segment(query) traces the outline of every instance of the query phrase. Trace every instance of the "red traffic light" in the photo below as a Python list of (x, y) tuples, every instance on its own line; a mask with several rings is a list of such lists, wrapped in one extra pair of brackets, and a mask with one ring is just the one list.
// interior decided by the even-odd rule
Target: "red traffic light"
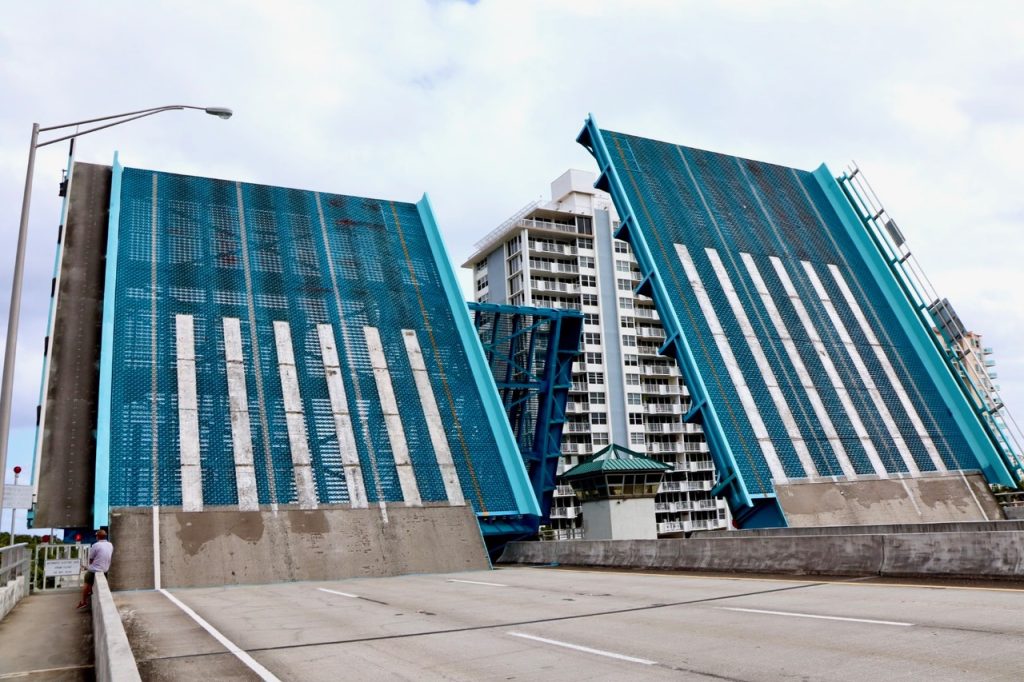
[(80, 533), (76, 533), (75, 536), (75, 540), (76, 542), (80, 542), (82, 538), (82, 536)]
[(14, 466), (13, 469), (15, 475), (19, 475), (22, 471), (22, 467), (20, 466)]

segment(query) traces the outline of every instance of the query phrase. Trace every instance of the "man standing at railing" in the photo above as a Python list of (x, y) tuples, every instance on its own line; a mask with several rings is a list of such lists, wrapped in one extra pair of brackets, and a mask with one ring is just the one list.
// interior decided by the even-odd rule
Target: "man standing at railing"
[(109, 569), (113, 552), (113, 546), (107, 539), (107, 532), (101, 529), (96, 533), (97, 541), (91, 545), (88, 555), (88, 565), (82, 590), (82, 597), (76, 608), (85, 610), (89, 605), (96, 573), (106, 573)]

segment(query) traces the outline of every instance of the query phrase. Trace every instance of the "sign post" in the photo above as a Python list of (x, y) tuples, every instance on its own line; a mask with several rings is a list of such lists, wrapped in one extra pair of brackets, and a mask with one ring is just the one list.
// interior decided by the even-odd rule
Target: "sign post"
[(31, 508), (32, 500), (32, 486), (19, 486), (17, 481), (22, 470), (20, 466), (13, 467), (14, 475), (14, 485), (9, 485), (5, 484), (3, 498), (5, 505), (11, 509), (11, 520), (9, 541), (9, 545), (13, 546), (15, 542), (14, 536), (16, 515), (17, 509), (23, 508), (27, 509)]

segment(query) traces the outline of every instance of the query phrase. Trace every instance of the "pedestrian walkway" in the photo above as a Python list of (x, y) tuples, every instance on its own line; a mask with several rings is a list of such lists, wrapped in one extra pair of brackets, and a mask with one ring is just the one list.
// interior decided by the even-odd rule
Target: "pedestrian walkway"
[(22, 678), (37, 681), (63, 681), (94, 680), (91, 614), (88, 610), (76, 611), (75, 606), (79, 597), (79, 590), (63, 590), (48, 593), (34, 594), (22, 600), (0, 623), (0, 680)]

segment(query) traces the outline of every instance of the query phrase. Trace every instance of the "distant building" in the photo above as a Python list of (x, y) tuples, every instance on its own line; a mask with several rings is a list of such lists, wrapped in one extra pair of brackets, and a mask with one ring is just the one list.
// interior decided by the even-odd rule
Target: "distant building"
[[(666, 335), (650, 298), (633, 293), (641, 276), (628, 244), (613, 237), (619, 219), (607, 193), (594, 189), (594, 173), (570, 169), (551, 183), (551, 200), (531, 202), (482, 239), (464, 266), (473, 270), (475, 301), (555, 308), (574, 308), (585, 313), (582, 354), (573, 369), (573, 385), (569, 396), (568, 419), (563, 432), (560, 474), (613, 443), (669, 465), (654, 504), (659, 536), (728, 525), (725, 502), (711, 497), (715, 470), (700, 426), (681, 421), (690, 406), (689, 392), (674, 361), (658, 353)], [(554, 538), (583, 538), (581, 509), (568, 484), (557, 489), (550, 518)]]

